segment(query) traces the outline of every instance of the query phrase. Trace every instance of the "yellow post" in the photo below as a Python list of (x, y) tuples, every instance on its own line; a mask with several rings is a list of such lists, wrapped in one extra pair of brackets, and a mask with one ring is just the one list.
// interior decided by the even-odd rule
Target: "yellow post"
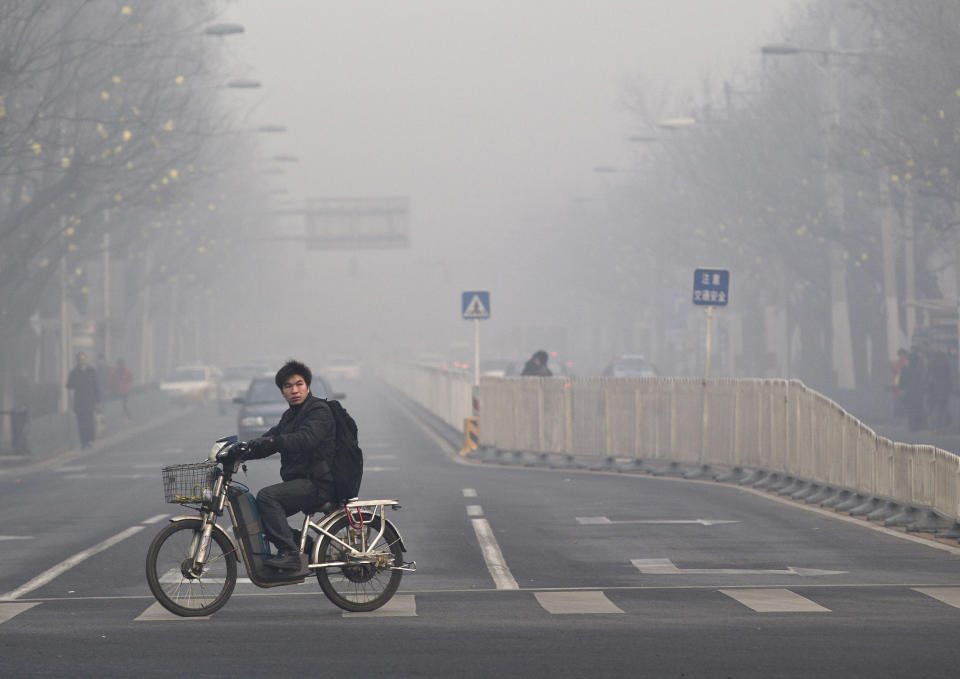
[(479, 417), (469, 417), (464, 419), (463, 434), (464, 432), (463, 447), (459, 452), (460, 456), (465, 456), (470, 452), (478, 448), (479, 434)]

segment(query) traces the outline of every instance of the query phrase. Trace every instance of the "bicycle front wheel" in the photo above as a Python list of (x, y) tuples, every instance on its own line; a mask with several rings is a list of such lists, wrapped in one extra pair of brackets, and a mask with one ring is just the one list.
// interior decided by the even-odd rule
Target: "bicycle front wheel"
[(199, 573), (193, 567), (193, 557), (202, 535), (202, 521), (198, 519), (187, 519), (170, 524), (158, 533), (149, 547), (146, 562), (146, 575), (151, 591), (162, 606), (173, 613), (182, 616), (200, 616), (209, 615), (220, 609), (231, 596), (237, 577), (237, 563), (235, 550), (229, 539), (217, 530), (213, 532), (207, 561)]
[(380, 519), (369, 519), (365, 516), (362, 528), (353, 528), (345, 514), (330, 526), (329, 533), (339, 540), (357, 549), (366, 544), (367, 550), (364, 556), (356, 559), (349, 556), (349, 550), (342, 544), (326, 535), (322, 537), (318, 549), (318, 563), (347, 562), (342, 566), (334, 566), (317, 569), (317, 576), (320, 587), (331, 602), (345, 610), (353, 612), (369, 612), (381, 607), (390, 600), (398, 588), (402, 577), (402, 571), (391, 568), (403, 565), (403, 556), (399, 536), (389, 522), (379, 540)]

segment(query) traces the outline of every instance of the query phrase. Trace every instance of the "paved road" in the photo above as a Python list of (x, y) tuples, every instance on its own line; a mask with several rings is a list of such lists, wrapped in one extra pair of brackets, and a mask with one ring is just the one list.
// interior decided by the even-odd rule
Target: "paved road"
[[(365, 497), (399, 497), (405, 507), (394, 516), (420, 572), (406, 576), (392, 604), (373, 614), (345, 615), (325, 599), (314, 582), (264, 591), (242, 583), (228, 604), (210, 619), (159, 618), (144, 579), (143, 559), (152, 536), (179, 507), (164, 504), (158, 470), (164, 464), (201, 460), (215, 437), (232, 432), (233, 422), (213, 409), (185, 412), (180, 420), (56, 469), (0, 474), (0, 676), (246, 676), (310, 671), (320, 675), (458, 676), (851, 677), (953, 676), (960, 662), (960, 548), (906, 540), (894, 534), (733, 486), (638, 476), (476, 466), (458, 462), (380, 385), (350, 385), (347, 405), (358, 420), (366, 456)], [(276, 480), (278, 461), (251, 462), (248, 482), (254, 489)]]

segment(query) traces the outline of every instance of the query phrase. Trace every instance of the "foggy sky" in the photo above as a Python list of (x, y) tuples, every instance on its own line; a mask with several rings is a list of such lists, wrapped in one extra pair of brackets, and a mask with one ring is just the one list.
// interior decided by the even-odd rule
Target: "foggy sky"
[[(512, 271), (495, 271), (498, 254), (511, 249), (515, 237), (541, 215), (553, 215), (564, 202), (600, 194), (611, 179), (594, 173), (595, 165), (628, 166), (636, 151), (625, 139), (641, 129), (624, 104), (628, 82), (638, 82), (655, 91), (669, 91), (672, 101), (700, 103), (703, 75), (710, 74), (716, 94), (724, 81), (756, 69), (760, 44), (779, 39), (779, 24), (793, 0), (516, 0), (454, 1), (447, 0), (322, 2), (317, 0), (239, 0), (228, 5), (224, 19), (244, 24), (247, 33), (224, 40), (239, 76), (260, 79), (265, 87), (256, 93), (240, 92), (253, 124), (282, 123), (290, 132), (264, 140), (264, 153), (296, 153), (301, 161), (273, 184), (288, 189), (292, 197), (407, 195), (412, 199), (414, 248), (403, 259), (387, 254), (360, 254), (365, 267), (378, 267), (390, 277), (416, 267), (444, 266), (452, 306), (461, 289), (497, 288), (501, 320), (517, 321), (529, 314), (506, 303), (523, 298), (523, 278)], [(435, 313), (440, 293), (404, 291), (395, 283), (368, 295), (389, 303), (407, 305), (396, 318)], [(350, 254), (320, 253), (313, 260), (341, 274)], [(410, 295), (430, 309), (411, 310)]]

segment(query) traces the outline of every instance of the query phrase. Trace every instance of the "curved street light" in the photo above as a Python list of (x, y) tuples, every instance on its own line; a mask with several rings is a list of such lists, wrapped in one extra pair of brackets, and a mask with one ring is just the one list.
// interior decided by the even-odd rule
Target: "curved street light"
[(234, 79), (227, 82), (227, 87), (237, 89), (256, 89), (262, 86), (260, 81), (249, 79)]
[(228, 23), (222, 23), (220, 24), (214, 24), (206, 27), (204, 31), (205, 34), (221, 37), (229, 35), (244, 33), (245, 29), (243, 25)]

